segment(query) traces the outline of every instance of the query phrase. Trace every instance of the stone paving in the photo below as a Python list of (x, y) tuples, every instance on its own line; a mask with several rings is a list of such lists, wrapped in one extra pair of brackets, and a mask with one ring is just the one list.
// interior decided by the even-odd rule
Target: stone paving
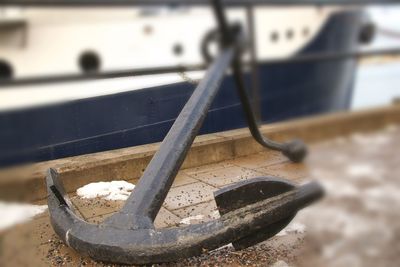
[[(318, 178), (326, 188), (327, 194), (324, 200), (300, 213), (287, 229), (268, 241), (242, 251), (235, 251), (229, 246), (177, 263), (162, 264), (162, 266), (333, 266), (398, 266), (400, 259), (400, 159), (397, 153), (400, 147), (400, 126), (391, 126), (371, 134), (354, 134), (346, 138), (338, 138), (311, 146), (310, 158), (303, 164), (291, 163), (278, 153), (262, 152), (217, 163), (180, 171), (155, 221), (156, 227), (178, 226), (184, 223), (198, 223), (219, 217), (213, 197), (213, 192), (229, 184), (258, 176), (275, 176), (287, 178), (301, 183), (312, 178)], [(0, 266), (102, 266), (107, 264), (97, 263), (86, 257), (80, 256), (61, 242), (54, 233), (49, 223), (47, 211), (27, 223), (18, 225), (0, 233)], [(82, 199), (75, 194), (72, 201), (81, 217), (92, 223), (99, 223), (122, 207), (124, 201), (112, 201), (101, 199)], [(45, 204), (44, 199), (36, 204)], [(132, 184), (138, 180), (131, 180)]]

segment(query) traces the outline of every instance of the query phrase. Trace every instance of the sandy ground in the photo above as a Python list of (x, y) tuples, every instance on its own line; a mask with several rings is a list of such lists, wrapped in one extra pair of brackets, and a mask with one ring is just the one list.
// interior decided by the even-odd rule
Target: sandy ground
[[(398, 153), (400, 146), (400, 126), (390, 126), (383, 130), (368, 134), (357, 133), (345, 138), (339, 138), (311, 146), (310, 156), (304, 164), (292, 164), (278, 154), (268, 158), (263, 153), (198, 168), (185, 170), (179, 174), (156, 221), (157, 227), (178, 226), (183, 223), (193, 223), (210, 220), (218, 216), (211, 192), (228, 184), (253, 177), (267, 175), (285, 177), (300, 183), (313, 179), (319, 180), (326, 190), (326, 195), (322, 201), (300, 212), (289, 226), (278, 235), (264, 242), (241, 251), (236, 251), (229, 245), (213, 251), (207, 251), (202, 255), (177, 262), (153, 266), (272, 266), (276, 267), (293, 266), (400, 266), (400, 157)], [(116, 266), (95, 262), (87, 257), (83, 257), (64, 245), (52, 231), (47, 212), (36, 217), (32, 221), (9, 228), (0, 234), (0, 266)], [(83, 199), (74, 195), (72, 199), (81, 216), (90, 222), (97, 223), (113, 213), (123, 205), (123, 201), (112, 201), (99, 198)]]

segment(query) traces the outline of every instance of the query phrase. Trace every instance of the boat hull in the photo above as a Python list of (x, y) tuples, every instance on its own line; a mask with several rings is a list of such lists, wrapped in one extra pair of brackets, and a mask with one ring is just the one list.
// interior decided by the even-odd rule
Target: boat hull
[[(195, 85), (184, 82), (78, 100), (60, 104), (0, 113), (0, 151), (0, 167), (26, 162), (36, 162), (156, 142), (162, 140), (193, 91)], [(262, 122), (266, 123), (290, 119), (298, 117), (347, 109), (351, 102), (352, 90), (357, 64), (355, 59), (336, 59), (327, 61), (289, 62), (275, 64), (261, 63), (258, 66), (260, 81), (260, 89), (256, 101), (259, 106)], [(343, 11), (330, 17), (317, 36), (298, 55), (305, 54), (354, 51), (358, 44), (358, 36), (362, 23), (363, 14), (359, 11)], [(200, 132), (204, 134), (246, 127), (245, 119), (232, 77), (227, 76), (208, 113)], [(249, 83), (251, 81), (248, 73), (246, 78)]]

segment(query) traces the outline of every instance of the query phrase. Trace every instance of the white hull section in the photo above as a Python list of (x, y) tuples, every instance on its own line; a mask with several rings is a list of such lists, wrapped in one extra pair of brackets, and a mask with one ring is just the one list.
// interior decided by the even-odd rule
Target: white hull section
[[(89, 51), (96, 54), (100, 62), (99, 71), (194, 64), (203, 63), (200, 46), (205, 34), (216, 27), (213, 15), (209, 8), (143, 9), (132, 8), (62, 9), (32, 9), (3, 9), (0, 13), (0, 23), (8, 27), (0, 27), (0, 61), (9, 64), (12, 68), (14, 78), (49, 75), (70, 74), (78, 74), (83, 72), (80, 62), (82, 55)], [(312, 40), (336, 8), (295, 7), (291, 8), (278, 8), (256, 7), (254, 11), (256, 50), (259, 60), (287, 57), (296, 53)], [(25, 86), (15, 91), (15, 87), (3, 88), (0, 92), (0, 110), (13, 109), (72, 100), (145, 88), (183, 81), (179, 74), (164, 74), (162, 75), (112, 79), (101, 81), (80, 82), (34, 86)], [(230, 21), (239, 21), (246, 25), (246, 9), (229, 9), (228, 16)], [(190, 78), (200, 78), (202, 73), (189, 73)]]

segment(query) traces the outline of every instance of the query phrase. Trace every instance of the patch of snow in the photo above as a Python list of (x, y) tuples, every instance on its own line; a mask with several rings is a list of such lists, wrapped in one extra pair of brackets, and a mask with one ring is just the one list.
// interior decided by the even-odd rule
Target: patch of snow
[(377, 186), (370, 188), (366, 189), (363, 196), (365, 207), (366, 205), (367, 210), (373, 211), (377, 211), (384, 210), (396, 212), (396, 210), (393, 210), (393, 203), (400, 203), (400, 189), (398, 186), (391, 184), (382, 184), (384, 185)]
[(380, 255), (381, 251), (380, 252), (379, 248), (374, 247), (370, 247), (370, 248), (365, 249), (366, 254), (369, 256), (374, 257), (378, 257)]
[(289, 267), (289, 266), (285, 261), (281, 260), (280, 260), (276, 262), (270, 267)]
[(291, 222), (288, 226), (278, 233), (277, 236), (283, 236), (294, 233), (295, 234), (304, 233), (306, 228), (304, 224), (296, 222)]
[(96, 197), (102, 198), (108, 200), (126, 200), (129, 196), (135, 186), (134, 184), (124, 181), (112, 181), (110, 182), (101, 182), (91, 183), (80, 188), (76, 191), (78, 196), (88, 199), (93, 198), (98, 198)]
[(211, 218), (216, 219), (220, 218), (220, 214), (218, 210), (216, 210), (211, 214)]
[(218, 251), (224, 249), (234, 249), (233, 245), (231, 244), (233, 243), (229, 243), (229, 244), (222, 246), (212, 251)]
[(13, 226), (14, 225), (26, 222), (33, 218), (35, 216), (42, 213), (47, 210), (47, 205), (34, 205), (28, 204), (14, 203), (0, 202), (0, 231)]
[(356, 144), (364, 146), (367, 148), (370, 146), (376, 146), (385, 145), (389, 143), (390, 139), (386, 134), (378, 134), (380, 133), (372, 134), (364, 134), (356, 133), (351, 136), (351, 140), (355, 142)]
[(372, 165), (368, 164), (351, 164), (353, 165), (349, 165), (346, 169), (346, 172), (349, 176), (354, 177), (369, 176), (373, 174), (374, 174), (374, 169)]
[(202, 220), (204, 217), (204, 215), (200, 214), (198, 215), (192, 216), (185, 218), (180, 221), (181, 224), (185, 224), (187, 225), (192, 224), (190, 223), (194, 220)]
[(350, 266), (355, 267), (359, 267), (363, 266), (363, 265), (359, 256), (354, 254), (346, 253), (348, 254), (342, 255), (339, 257), (335, 257), (331, 259), (330, 266), (341, 267), (346, 267)]
[(354, 197), (359, 197), (360, 193), (360, 190), (349, 182), (342, 181), (338, 179), (336, 180), (325, 180), (321, 179), (320, 183), (321, 183), (324, 189), (327, 193), (330, 196), (335, 198)]
[(322, 246), (322, 256), (326, 259), (330, 260), (336, 256), (340, 250), (342, 250), (345, 244), (345, 241), (340, 239), (328, 244), (326, 244)]
[(304, 223), (310, 231), (316, 232), (322, 234), (330, 233), (335, 235), (339, 238), (344, 238), (347, 240), (359, 238), (366, 235), (370, 236), (375, 235), (382, 239), (387, 239), (391, 237), (391, 231), (385, 227), (385, 222), (380, 220), (380, 217), (372, 221), (370, 217), (347, 210), (340, 207), (331, 206), (321, 203), (321, 205), (316, 205), (300, 212), (293, 222), (297, 222)]
[(384, 199), (392, 202), (393, 203), (399, 203), (400, 201), (400, 188), (392, 184), (383, 184), (382, 186), (367, 189), (365, 192), (366, 196), (370, 198), (374, 198), (378, 200)]

